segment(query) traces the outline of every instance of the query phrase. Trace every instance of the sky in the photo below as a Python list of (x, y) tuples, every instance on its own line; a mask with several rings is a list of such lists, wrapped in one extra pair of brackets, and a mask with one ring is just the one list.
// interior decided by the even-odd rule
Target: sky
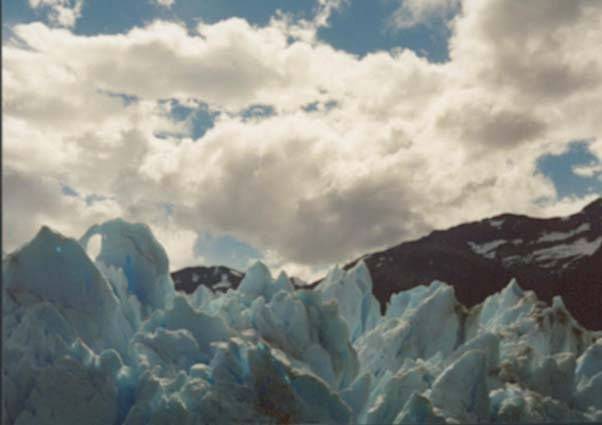
[(602, 1), (531, 0), (527, 2), (490, 0), (315, 0), (250, 2), (246, 0), (17, 0), (2, 3), (3, 251), (11, 252), (30, 240), (43, 224), (77, 238), (91, 225), (117, 217), (148, 224), (169, 255), (171, 270), (191, 265), (223, 264), (243, 270), (257, 258), (277, 270), (310, 280), (322, 274), (326, 267), (454, 225), (506, 212), (545, 217), (575, 213), (602, 193), (602, 17)]

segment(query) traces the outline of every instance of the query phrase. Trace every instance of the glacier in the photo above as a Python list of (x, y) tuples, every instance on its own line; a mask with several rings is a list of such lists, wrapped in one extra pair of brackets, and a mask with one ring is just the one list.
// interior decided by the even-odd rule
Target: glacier
[[(74, 424), (123, 425), (266, 423), (317, 423), (342, 424), (602, 422), (602, 333), (585, 329), (574, 320), (558, 296), (550, 306), (512, 280), (506, 288), (469, 310), (457, 301), (452, 287), (437, 281), (393, 295), (383, 315), (373, 294), (370, 273), (361, 261), (348, 271), (335, 266), (315, 289), (295, 289), (285, 272), (275, 278), (261, 261), (249, 268), (239, 288), (217, 293), (202, 285), (192, 294), (176, 293), (170, 277), (168, 256), (147, 225), (116, 219), (90, 228), (81, 238), (73, 240), (44, 226), (30, 242), (17, 251), (3, 256), (2, 286), (3, 352), (2, 379), (2, 424)], [(101, 250), (91, 259), (87, 250), (91, 237), (101, 236)]]

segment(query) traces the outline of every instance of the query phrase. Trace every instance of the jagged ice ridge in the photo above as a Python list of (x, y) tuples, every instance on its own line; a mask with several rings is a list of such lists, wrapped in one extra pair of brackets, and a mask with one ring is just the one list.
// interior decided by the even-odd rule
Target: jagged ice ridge
[[(169, 273), (167, 254), (146, 225), (114, 220), (91, 228), (79, 241), (65, 237), (45, 227), (22, 249), (3, 258), (2, 298), (3, 306), (3, 424), (70, 424), (105, 425), (257, 423), (334, 423), (339, 424), (602, 421), (602, 333), (588, 332), (573, 319), (558, 296), (550, 307), (538, 300), (533, 292), (524, 292), (515, 281), (470, 310), (456, 302), (453, 288), (440, 281), (393, 295), (383, 316), (372, 292), (372, 280), (362, 261), (349, 271), (335, 267), (315, 290), (295, 290), (284, 272), (274, 279), (263, 263), (252, 265), (238, 289), (221, 294), (201, 286), (191, 295), (175, 293)], [(92, 260), (85, 251), (89, 241), (95, 234), (103, 238), (100, 253)]]

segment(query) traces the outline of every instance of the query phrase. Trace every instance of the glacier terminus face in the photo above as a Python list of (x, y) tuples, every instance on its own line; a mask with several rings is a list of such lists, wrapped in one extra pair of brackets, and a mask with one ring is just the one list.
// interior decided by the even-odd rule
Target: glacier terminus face
[[(3, 257), (2, 296), (3, 316), (2, 423), (21, 425), (141, 425), (262, 423), (277, 424), (317, 423), (344, 424), (602, 422), (602, 333), (587, 330), (574, 320), (558, 296), (550, 306), (538, 300), (532, 291), (523, 291), (515, 280), (480, 304), (468, 310), (457, 301), (452, 287), (437, 281), (393, 295), (383, 315), (372, 291), (372, 277), (362, 261), (348, 271), (335, 266), (315, 289), (296, 289), (285, 273), (276, 277), (259, 261), (250, 268), (238, 288), (216, 293), (202, 284), (193, 294), (176, 293), (169, 272), (169, 258), (147, 226), (117, 219), (92, 227), (78, 240), (65, 237), (44, 226), (26, 246)], [(100, 235), (102, 245), (94, 259), (85, 252), (90, 238)]]

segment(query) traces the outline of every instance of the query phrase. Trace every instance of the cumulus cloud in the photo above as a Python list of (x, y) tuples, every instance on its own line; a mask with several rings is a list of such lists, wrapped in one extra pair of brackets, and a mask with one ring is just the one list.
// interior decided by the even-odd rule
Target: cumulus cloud
[(3, 169), (2, 193), (3, 209), (2, 217), (3, 239), (3, 249), (10, 252), (31, 239), (42, 225), (48, 225), (68, 235), (78, 237), (80, 231), (96, 223), (121, 215), (123, 211), (117, 203), (109, 199), (99, 200), (92, 205), (88, 205), (82, 198), (71, 196), (65, 196), (62, 192), (60, 182), (55, 179), (17, 170), (6, 164)]
[(581, 97), (589, 91), (600, 87), (600, 62), (593, 57), (593, 46), (601, 41), (602, 35), (599, 26), (602, 4), (585, 0), (572, 2), (537, 0), (523, 4), (490, 0), (480, 1), (469, 0), (464, 2), (462, 16), (454, 21), (454, 30), (450, 46), (452, 59), (461, 64), (477, 65), (472, 69), (465, 69), (490, 89), (496, 88), (501, 92), (508, 91), (519, 101), (548, 102), (575, 96)]
[[(83, 36), (37, 23), (15, 27), (21, 44), (7, 42), (3, 47), (4, 160), (11, 165), (10, 185), (24, 187), (39, 200), (33, 204), (21, 195), (5, 196), (6, 219), (15, 230), (4, 238), (14, 247), (42, 223), (61, 223), (68, 234), (79, 235), (89, 222), (114, 215), (149, 223), (171, 255), (173, 267), (201, 261), (192, 251), (199, 234), (229, 235), (258, 249), (271, 265), (310, 276), (326, 264), (338, 262), (441, 228), (505, 211), (543, 215), (575, 211), (592, 198), (559, 198), (552, 182), (536, 170), (540, 155), (562, 152), (571, 140), (588, 139), (592, 154), (602, 157), (601, 95), (602, 8), (592, 1), (572, 2), (561, 15), (543, 1), (517, 2), (481, 0), (465, 2), (451, 25), (450, 62), (434, 64), (408, 50), (353, 56), (302, 34), (299, 22), (276, 18), (262, 28), (238, 18), (199, 26), (195, 34), (171, 22), (154, 22), (123, 34)], [(170, 105), (205, 105), (217, 114), (211, 129), (195, 140), (187, 123), (174, 118)], [(248, 119), (243, 113), (258, 104), (272, 109), (273, 113)], [(59, 182), (77, 190), (79, 197), (63, 197)], [(320, 2), (323, 11), (342, 6), (343, 2)], [(523, 13), (532, 17), (532, 23), (515, 28)], [(165, 215), (165, 204), (173, 205), (173, 213)]]
[(574, 173), (582, 177), (594, 177), (602, 174), (602, 163), (595, 163), (593, 164), (588, 164), (575, 166), (573, 169)]
[[(321, 88), (326, 87), (335, 79), (316, 60), (320, 58), (338, 68), (353, 63), (353, 58), (323, 45), (315, 48), (304, 42), (287, 44), (288, 35), (275, 25), (257, 29), (238, 17), (211, 25), (199, 23), (197, 35), (189, 35), (186, 28), (175, 23), (155, 22), (147, 27), (134, 29), (124, 36), (105, 36), (83, 37), (69, 33), (52, 30), (39, 23), (16, 27), (15, 32), (33, 48), (44, 51), (48, 59), (62, 67), (67, 64), (72, 75), (84, 75), (91, 80), (96, 88), (111, 92), (124, 93), (147, 99), (199, 99), (211, 105), (216, 105), (229, 110), (237, 110), (253, 104), (271, 104), (281, 109), (296, 109), (302, 104), (324, 97)], [(148, 73), (152, 68), (155, 77), (149, 80)]]
[(427, 23), (434, 19), (445, 20), (460, 8), (461, 0), (397, 0), (400, 4), (390, 19), (389, 23), (393, 28), (400, 29), (405, 29), (413, 27), (419, 24)]
[(49, 21), (55, 25), (70, 28), (74, 26), (77, 20), (81, 15), (81, 11), (83, 6), (83, 0), (29, 0), (29, 4), (32, 9), (40, 9), (47, 12)]
[(479, 90), (475, 94), (472, 90), (468, 92), (457, 93), (458, 102), (454, 106), (444, 103), (439, 111), (434, 113), (437, 127), (444, 134), (448, 134), (455, 139), (472, 145), (474, 152), (480, 152), (476, 146), (481, 145), (483, 150), (487, 151), (512, 148), (530, 141), (536, 140), (544, 134), (546, 129), (546, 123), (544, 117), (539, 117), (536, 110), (523, 109), (515, 105), (505, 104), (504, 100), (494, 98), (492, 93), (483, 92)]
[(350, 0), (318, 0), (318, 8), (313, 21), (317, 27), (323, 27), (327, 26), (330, 18), (333, 13), (348, 4)]
[(175, 0), (156, 0), (157, 4), (164, 7), (169, 8), (175, 3)]

